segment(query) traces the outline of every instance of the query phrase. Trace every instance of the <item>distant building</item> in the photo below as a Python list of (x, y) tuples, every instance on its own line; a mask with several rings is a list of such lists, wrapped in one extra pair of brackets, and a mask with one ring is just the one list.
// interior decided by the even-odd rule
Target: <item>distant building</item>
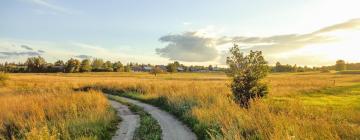
[(183, 67), (177, 67), (177, 71), (180, 72), (184, 72), (185, 70), (185, 68)]
[(188, 69), (192, 72), (195, 72), (199, 70), (195, 67), (191, 67)]
[(216, 67), (214, 67), (212, 71), (220, 71), (221, 69), (222, 68)]
[(131, 69), (132, 71), (137, 72), (141, 72), (142, 71), (142, 67), (140, 66), (132, 66)]
[(132, 69), (132, 71), (137, 72), (149, 72), (154, 68), (150, 66), (134, 66), (130, 69)]
[(146, 72), (150, 72), (153, 68), (154, 67), (148, 66), (144, 66), (143, 65), (142, 70)]
[(157, 67), (161, 69), (162, 71), (166, 72), (168, 70), (166, 66), (164, 65), (158, 65), (154, 66)]
[(210, 71), (208, 70), (199, 70), (197, 72), (205, 73)]

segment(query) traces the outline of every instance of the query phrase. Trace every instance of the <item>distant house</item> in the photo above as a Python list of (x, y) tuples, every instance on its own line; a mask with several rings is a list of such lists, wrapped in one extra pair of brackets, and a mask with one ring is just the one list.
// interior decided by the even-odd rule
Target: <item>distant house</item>
[(132, 71), (137, 72), (150, 72), (153, 68), (154, 67), (148, 66), (133, 66), (132, 69)]
[(192, 72), (197, 72), (199, 70), (195, 67), (191, 67), (188, 69)]
[(205, 73), (210, 71), (208, 70), (199, 70), (197, 72)]
[(166, 72), (167, 71), (167, 67), (164, 65), (158, 65), (154, 66), (157, 67), (161, 69), (161, 70)]
[(183, 67), (177, 67), (177, 71), (180, 72), (184, 72), (185, 70), (185, 68)]
[(212, 71), (220, 71), (221, 69), (222, 68), (216, 67), (214, 67)]
[(142, 70), (146, 72), (150, 72), (153, 68), (154, 67), (148, 66), (144, 66), (143, 65)]
[(132, 71), (137, 72), (141, 72), (142, 71), (142, 67), (140, 66), (132, 66), (131, 69)]

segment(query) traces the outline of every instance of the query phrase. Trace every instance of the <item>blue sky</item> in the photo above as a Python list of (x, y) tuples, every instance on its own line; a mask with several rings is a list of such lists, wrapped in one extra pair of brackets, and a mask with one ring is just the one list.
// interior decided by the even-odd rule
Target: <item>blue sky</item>
[[(260, 0), (256, 1), (244, 0), (225, 0), (221, 1), (209, 0), (172, 0), (168, 1), (162, 0), (112, 0), (106, 1), (88, 0), (2, 0), (0, 7), (0, 62), (9, 61), (22, 61), (33, 55), (41, 55), (51, 61), (73, 57), (85, 56), (101, 58), (115, 61), (165, 64), (171, 61), (178, 60), (187, 64), (215, 64), (222, 65), (226, 51), (234, 41), (238, 41), (245, 51), (249, 49), (263, 50), (270, 63), (277, 61), (293, 64), (304, 65), (323, 65), (330, 64), (341, 58), (351, 62), (360, 61), (355, 55), (360, 50), (353, 46), (359, 46), (359, 26), (360, 11), (356, 0), (339, 1), (311, 0), (295, 0), (290, 2), (286, 0)], [(283, 35), (302, 35), (314, 32), (341, 23), (350, 24), (351, 28), (340, 28), (319, 34), (310, 38), (317, 41), (303, 43)], [(251, 37), (271, 39), (267, 42), (246, 42)], [(271, 37), (280, 35), (290, 40), (275, 40)], [(344, 48), (337, 47), (345, 44), (350, 47)], [(315, 56), (319, 59), (304, 59)], [(319, 40), (320, 36), (329, 38)], [(343, 41), (334, 41), (341, 37)], [(330, 47), (329, 51), (320, 51)], [(337, 38), (330, 40), (330, 35)], [(32, 48), (27, 50), (25, 46)]]

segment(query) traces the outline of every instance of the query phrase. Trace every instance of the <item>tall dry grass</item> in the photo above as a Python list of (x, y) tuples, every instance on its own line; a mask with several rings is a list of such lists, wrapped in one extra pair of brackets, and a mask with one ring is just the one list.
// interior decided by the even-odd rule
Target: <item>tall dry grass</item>
[[(231, 92), (227, 85), (231, 82), (227, 78), (217, 80), (207, 79), (208, 75), (204, 75), (203, 79), (199, 78), (195, 80), (177, 78), (178, 75), (165, 78), (151, 79), (128, 78), (120, 80), (103, 82), (98, 83), (97, 87), (108, 89), (118, 90), (124, 92), (137, 92), (141, 94), (130, 96), (157, 104), (174, 113), (190, 125), (201, 138), (222, 139), (357, 139), (360, 135), (360, 110), (352, 107), (342, 109), (330, 107), (316, 106), (306, 105), (298, 98), (310, 92), (316, 92), (322, 89), (355, 84), (360, 78), (359, 76), (349, 76), (329, 74), (280, 74), (278, 75), (272, 75), (265, 80), (270, 86), (270, 95), (266, 99), (255, 101), (250, 109), (243, 109), (233, 102)], [(280, 96), (283, 100), (278, 100)]]
[[(318, 139), (355, 139), (360, 137), (360, 112), (358, 108), (350, 106), (345, 109), (334, 106), (319, 106), (307, 104), (303, 102), (301, 97), (311, 94), (315, 94), (325, 88), (332, 88), (340, 86), (348, 86), (356, 84), (360, 81), (359, 75), (340, 75), (328, 73), (324, 74), (316, 73), (290, 74), (272, 74), (263, 81), (270, 85), (270, 92), (269, 96), (258, 101), (253, 101), (251, 109), (242, 109), (233, 101), (231, 92), (228, 86), (232, 81), (223, 74), (166, 74), (155, 76), (144, 73), (87, 73), (85, 74), (41, 74), (37, 75), (29, 74), (17, 74), (13, 75), (9, 86), (16, 86), (23, 87), (17, 89), (17, 93), (28, 93), (29, 90), (44, 92), (60, 91), (63, 87), (72, 88), (78, 88), (89, 86), (110, 90), (123, 91), (126, 95), (156, 104), (173, 113), (189, 125), (190, 125), (200, 138), (217, 139)], [(35, 88), (39, 86), (49, 85), (44, 83), (44, 79), (54, 85), (47, 88)], [(317, 100), (316, 96), (310, 98)]]
[(8, 83), (7, 86), (0, 88), (0, 139), (26, 139), (30, 140), (49, 139), (111, 139), (110, 129), (114, 127), (114, 123), (117, 119), (114, 111), (110, 108), (106, 98), (102, 93), (94, 91), (86, 92), (75, 92), (66, 81), (52, 81), (46, 78), (36, 79), (28, 79), (14, 76)]

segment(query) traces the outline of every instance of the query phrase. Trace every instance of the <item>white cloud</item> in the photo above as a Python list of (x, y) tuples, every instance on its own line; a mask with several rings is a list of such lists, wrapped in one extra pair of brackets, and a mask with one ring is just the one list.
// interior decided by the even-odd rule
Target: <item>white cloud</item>
[[(321, 29), (305, 34), (294, 34), (276, 35), (264, 37), (255, 36), (251, 37), (247, 36), (234, 36), (230, 37), (222, 36), (219, 37), (218, 33), (211, 31), (216, 30), (212, 25), (194, 32), (186, 32), (182, 34), (166, 35), (158, 39), (162, 42), (168, 43), (165, 47), (156, 49), (156, 51), (160, 56), (172, 60), (176, 60), (188, 62), (207, 62), (216, 60), (220, 60), (223, 65), (224, 55), (223, 51), (230, 47), (233, 42), (235, 42), (240, 45), (241, 49), (246, 52), (250, 50), (259, 50), (264, 52), (271, 60), (275, 60), (296, 63), (307, 63), (315, 64), (316, 62), (323, 63), (328, 63), (330, 59), (326, 61), (312, 58), (314, 56), (323, 58), (327, 58), (326, 55), (321, 55), (325, 52), (331, 55), (339, 56), (340, 53), (325, 51), (324, 50), (332, 50), (325, 47), (320, 48), (323, 50), (317, 50), (313, 46), (328, 46), (333, 48), (337, 48), (337, 51), (342, 50), (329, 44), (339, 43), (341, 38), (337, 36), (338, 32), (353, 32), (360, 29), (360, 18), (354, 19), (341, 23), (321, 28)], [(357, 35), (352, 35), (352, 37), (357, 37), (351, 43), (347, 43), (346, 48), (353, 51), (357, 49), (351, 46), (360, 45), (360, 42)], [(306, 51), (302, 49), (304, 48), (312, 47)], [(344, 38), (349, 40), (349, 35)], [(313, 53), (315, 50), (316, 54)], [(292, 60), (288, 61), (286, 59)]]
[[(53, 11), (57, 13), (70, 14), (75, 14), (79, 12), (72, 10), (71, 10), (58, 5), (53, 4), (49, 2), (46, 0), (29, 0), (33, 3), (40, 6), (44, 7)], [(44, 14), (44, 12), (40, 10), (36, 10), (37, 14), (38, 13)], [(54, 14), (53, 12), (52, 14)]]
[(76, 46), (84, 49), (88, 49), (96, 51), (102, 53), (107, 53), (107, 50), (100, 46), (96, 45), (89, 44), (77, 42), (72, 42), (74, 43), (70, 43), (74, 46)]
[(214, 39), (212, 38), (208, 38), (197, 35), (197, 32), (187, 32), (180, 35), (168, 35), (164, 36), (159, 39), (162, 42), (168, 43), (169, 44), (165, 47), (156, 49), (157, 54), (158, 54), (163, 57), (169, 58), (171, 60), (176, 60), (192, 62), (202, 62), (211, 60), (215, 59), (218, 55), (217, 53), (218, 53), (215, 47), (216, 43)]

